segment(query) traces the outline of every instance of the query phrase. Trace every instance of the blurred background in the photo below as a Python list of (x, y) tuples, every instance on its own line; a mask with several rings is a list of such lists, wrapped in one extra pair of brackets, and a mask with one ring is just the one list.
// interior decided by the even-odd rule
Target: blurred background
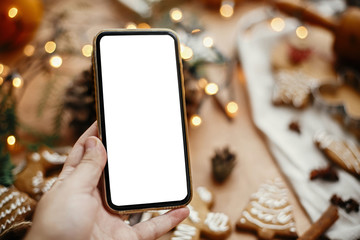
[[(30, 198), (34, 205), (52, 185), (69, 150), (76, 140), (96, 119), (94, 84), (92, 66), (93, 37), (102, 29), (123, 28), (129, 29), (170, 28), (180, 37), (190, 141), (190, 155), (194, 189), (205, 186), (213, 195), (213, 203), (209, 211), (220, 212), (228, 217), (230, 228), (224, 236), (210, 237), (197, 225), (197, 238), (212, 239), (280, 239), (290, 236), (267, 225), (252, 223), (250, 227), (244, 227), (241, 220), (250, 203), (258, 200), (253, 195), (260, 192), (267, 198), (286, 201), (278, 210), (290, 205), (291, 227), (287, 230), (300, 236), (325, 212), (334, 194), (346, 200), (360, 201), (360, 156), (359, 147), (360, 125), (360, 9), (360, 0), (302, 0), (296, 1), (256, 0), (65, 0), (61, 1), (41, 0), (1, 0), (0, 8), (0, 183), (4, 189), (21, 192)], [(338, 209), (340, 217), (335, 224), (323, 230), (319, 236), (325, 239), (360, 239), (360, 217), (355, 204), (355, 210)], [(0, 219), (0, 235), (3, 239), (22, 238), (31, 223), (33, 209), (24, 214), (11, 213), (8, 217)], [(0, 194), (0, 200), (5, 199), (0, 211), (4, 212), (12, 200)], [(129, 218), (130, 225), (142, 220), (143, 214), (135, 214)], [(276, 186), (276, 192), (262, 191), (264, 183)], [(270, 228), (270, 237), (264, 237), (259, 231)], [(272, 209), (262, 208), (262, 214), (274, 214)], [(255, 218), (268, 224), (258, 213)], [(174, 233), (170, 233), (161, 239), (170, 239)], [(34, 153), (39, 154), (41, 161), (36, 161)], [(286, 196), (278, 193), (286, 190)], [(277, 225), (287, 225), (275, 221)]]

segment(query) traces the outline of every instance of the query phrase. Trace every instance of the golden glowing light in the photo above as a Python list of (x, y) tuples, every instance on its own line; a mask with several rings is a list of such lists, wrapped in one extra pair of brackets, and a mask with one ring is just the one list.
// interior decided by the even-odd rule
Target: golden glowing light
[(7, 66), (3, 64), (0, 64), (0, 75), (1, 75), (5, 76), (9, 74), (10, 70), (11, 69)]
[(12, 146), (15, 145), (16, 141), (16, 139), (14, 135), (11, 135), (7, 137), (7, 141), (8, 145)]
[(226, 17), (224, 18), (228, 18), (232, 17), (233, 13), (234, 13), (234, 9), (232, 4), (228, 3), (223, 3), (221, 6), (219, 11), (220, 11), (221, 16)]
[(139, 23), (137, 27), (143, 29), (148, 29), (152, 27), (148, 24), (144, 22), (143, 23)]
[(0, 86), (3, 84), (4, 80), (1, 76), (0, 79)]
[(231, 101), (227, 103), (226, 108), (226, 112), (227, 112), (229, 116), (234, 116), (238, 111), (238, 104), (235, 102), (233, 101)]
[(45, 45), (44, 47), (46, 52), (49, 53), (53, 53), (56, 49), (56, 43), (53, 41), (48, 41)]
[(296, 34), (298, 38), (303, 39), (305, 39), (308, 35), (308, 31), (306, 27), (304, 26), (299, 26), (296, 30)]
[(205, 88), (205, 93), (209, 95), (214, 95), (218, 92), (219, 88), (217, 84), (215, 83), (208, 83)]
[(181, 54), (180, 52), (182, 59), (186, 60), (190, 60), (193, 56), (193, 50), (189, 47), (183, 44), (182, 43), (180, 48)]
[(210, 37), (205, 37), (203, 40), (203, 45), (206, 47), (211, 48), (214, 44), (214, 42), (212, 38)]
[(50, 65), (55, 68), (59, 68), (62, 64), (62, 58), (60, 57), (61, 56), (55, 55), (51, 57), (49, 61)]
[(136, 29), (137, 27), (135, 23), (131, 22), (130, 22), (126, 24), (125, 28), (128, 29)]
[(282, 18), (278, 17), (276, 17), (271, 20), (270, 25), (273, 30), (277, 32), (281, 32), (285, 27), (285, 22)]
[(21, 87), (23, 83), (23, 82), (22, 78), (18, 77), (14, 77), (16, 78), (13, 78), (12, 83), (13, 86), (17, 88)]
[(197, 127), (197, 126), (201, 125), (202, 121), (201, 117), (199, 115), (195, 114), (191, 116), (190, 121), (192, 125), (193, 126)]
[(91, 57), (93, 49), (92, 45), (91, 44), (87, 44), (82, 47), (82, 52), (83, 56), (87, 57)]
[(197, 28), (198, 29), (193, 29), (191, 33), (194, 34), (201, 32), (201, 30)]
[(183, 18), (183, 14), (181, 10), (177, 8), (174, 8), (170, 10), (170, 16), (172, 21), (175, 22), (180, 22), (182, 19)]
[(15, 18), (18, 13), (18, 9), (15, 7), (11, 7), (13, 8), (10, 8), (8, 12), (8, 16), (11, 18)]
[(198, 86), (203, 89), (207, 86), (208, 82), (206, 78), (200, 78), (198, 81)]
[(33, 55), (35, 51), (35, 47), (33, 45), (29, 44), (25, 46), (23, 50), (24, 55), (28, 56), (29, 57)]

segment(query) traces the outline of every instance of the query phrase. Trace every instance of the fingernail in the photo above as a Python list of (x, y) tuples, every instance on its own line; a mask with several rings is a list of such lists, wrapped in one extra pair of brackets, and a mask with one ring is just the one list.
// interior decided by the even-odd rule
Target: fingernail
[(97, 143), (96, 139), (94, 138), (88, 138), (85, 143), (85, 149), (88, 150), (96, 147)]

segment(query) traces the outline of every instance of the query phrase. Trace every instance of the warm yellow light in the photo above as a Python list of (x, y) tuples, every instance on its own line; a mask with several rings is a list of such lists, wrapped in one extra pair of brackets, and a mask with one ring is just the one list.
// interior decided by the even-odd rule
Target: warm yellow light
[(225, 4), (222, 4), (220, 8), (220, 12), (221, 16), (222, 16), (226, 18), (230, 18), (233, 14), (234, 13), (234, 9), (232, 5), (228, 3), (223, 3)]
[(33, 55), (35, 50), (35, 47), (32, 45), (29, 44), (25, 46), (23, 50), (24, 55), (28, 56), (29, 57)]
[(206, 47), (211, 48), (214, 44), (214, 42), (212, 38), (210, 37), (205, 37), (203, 40), (203, 45)]
[(182, 59), (186, 60), (190, 60), (193, 56), (193, 50), (189, 47), (182, 44), (181, 45), (181, 55)]
[(306, 27), (304, 26), (300, 26), (296, 29), (296, 33), (297, 37), (299, 37), (301, 39), (305, 39), (308, 35), (308, 31)]
[(190, 33), (195, 34), (201, 32), (201, 30), (197, 28), (197, 29), (192, 30), (192, 32)]
[(18, 13), (18, 9), (15, 7), (11, 7), (13, 8), (10, 8), (8, 12), (8, 16), (11, 18), (15, 18)]
[(46, 52), (49, 53), (53, 53), (56, 49), (56, 43), (53, 41), (48, 41), (45, 45), (44, 47)]
[(55, 55), (51, 57), (49, 61), (50, 65), (55, 68), (59, 68), (62, 64), (62, 58), (60, 57), (61, 56)]
[(145, 23), (139, 23), (137, 27), (143, 29), (148, 29), (152, 27), (148, 24), (144, 22)]
[(201, 125), (202, 121), (201, 117), (199, 115), (195, 114), (192, 116), (191, 117), (190, 121), (193, 127), (194, 125), (195, 127)]
[(2, 64), (0, 64), (0, 75), (1, 75), (5, 76), (9, 74), (10, 70), (11, 69), (7, 66)]
[(278, 17), (276, 17), (271, 20), (270, 25), (273, 30), (277, 32), (281, 32), (285, 27), (285, 22), (282, 18)]
[(0, 79), (0, 86), (3, 84), (4, 80), (1, 76)]
[(205, 93), (209, 95), (214, 95), (218, 92), (219, 88), (217, 84), (215, 83), (208, 83), (205, 88)]
[(180, 22), (182, 19), (183, 18), (183, 14), (181, 10), (177, 8), (174, 8), (170, 10), (170, 16), (172, 21), (175, 22)]
[(198, 81), (198, 86), (203, 89), (207, 86), (208, 82), (206, 78), (200, 78)]
[(13, 77), (12, 84), (13, 86), (17, 88), (21, 87), (23, 82), (22, 80), (23, 79), (19, 77), (15, 77), (14, 79)]
[(12, 146), (15, 145), (16, 141), (16, 139), (14, 135), (10, 135), (9, 137), (8, 135), (7, 141), (8, 145)]
[(135, 23), (131, 22), (130, 22), (126, 24), (125, 28), (128, 29), (136, 29), (137, 27)]
[(91, 57), (93, 49), (92, 45), (91, 44), (87, 44), (82, 47), (82, 52), (83, 56), (87, 57)]
[(227, 112), (229, 116), (233, 116), (237, 113), (238, 109), (238, 104), (236, 102), (232, 101), (231, 100), (228, 104), (227, 102), (226, 108), (226, 112)]

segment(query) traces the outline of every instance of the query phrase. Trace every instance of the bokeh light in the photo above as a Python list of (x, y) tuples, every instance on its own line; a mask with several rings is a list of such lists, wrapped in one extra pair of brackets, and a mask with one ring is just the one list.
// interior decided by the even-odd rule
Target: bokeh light
[(205, 93), (209, 95), (215, 95), (219, 90), (219, 88), (217, 84), (215, 83), (208, 83), (205, 88)]
[(55, 68), (59, 68), (62, 64), (62, 58), (60, 57), (61, 56), (55, 55), (51, 57), (49, 61), (50, 65)]
[(82, 47), (82, 52), (83, 56), (87, 57), (91, 57), (93, 49), (92, 45), (91, 44), (87, 44)]
[(308, 31), (306, 27), (304, 26), (299, 26), (296, 30), (296, 34), (298, 38), (303, 39), (305, 39), (308, 35)]
[(44, 47), (46, 52), (49, 53), (53, 53), (56, 49), (56, 43), (53, 41), (50, 41), (46, 42), (46, 43)]
[(11, 7), (13, 8), (10, 8), (8, 12), (8, 16), (11, 18), (15, 18), (16, 17), (18, 13), (18, 9), (15, 7)]
[(181, 10), (177, 8), (174, 8), (170, 10), (170, 17), (173, 22), (180, 22), (182, 20), (183, 16), (183, 14)]
[(282, 18), (278, 17), (276, 17), (271, 20), (270, 25), (273, 30), (277, 32), (281, 32), (285, 27), (285, 22)]
[(190, 119), (191, 125), (197, 127), (197, 126), (201, 125), (202, 121), (201, 117), (199, 115), (195, 114), (193, 115), (192, 115)]

